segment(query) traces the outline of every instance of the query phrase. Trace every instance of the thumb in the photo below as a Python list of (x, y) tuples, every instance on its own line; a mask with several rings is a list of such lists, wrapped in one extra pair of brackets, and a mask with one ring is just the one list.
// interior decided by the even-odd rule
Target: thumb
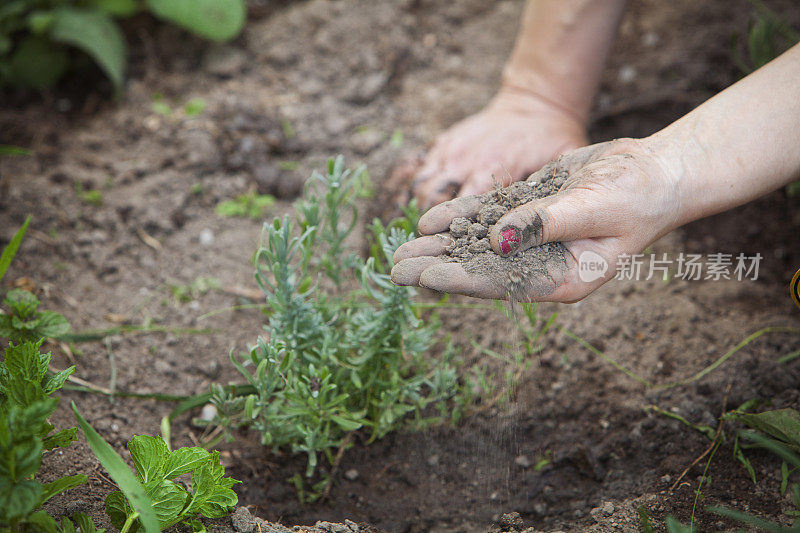
[(599, 236), (598, 214), (602, 210), (591, 198), (587, 198), (586, 189), (564, 191), (552, 196), (531, 201), (512, 210), (502, 217), (492, 228), (490, 235), (490, 242), (495, 252), (504, 256), (549, 242), (565, 242)]

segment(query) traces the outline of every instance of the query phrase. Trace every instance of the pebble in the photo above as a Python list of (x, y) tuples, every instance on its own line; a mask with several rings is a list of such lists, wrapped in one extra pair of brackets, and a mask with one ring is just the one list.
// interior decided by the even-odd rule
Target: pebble
[(213, 231), (210, 229), (206, 228), (201, 230), (198, 237), (199, 239), (199, 243), (203, 246), (207, 247), (211, 246), (214, 242), (215, 238)]
[(344, 477), (347, 479), (351, 481), (356, 481), (360, 476), (360, 474), (358, 470), (354, 469), (349, 469), (344, 473)]
[(208, 404), (204, 405), (198, 418), (204, 421), (212, 421), (216, 417), (217, 413), (217, 409), (214, 404)]
[(435, 454), (430, 456), (427, 460), (427, 464), (430, 466), (435, 466), (439, 464), (440, 456)]
[(533, 464), (530, 458), (526, 455), (521, 455), (516, 457), (514, 461), (516, 465), (517, 465), (523, 468), (527, 468), (531, 466)]
[(247, 63), (247, 57), (244, 51), (231, 45), (212, 45), (207, 51), (204, 58), (203, 66), (206, 71), (216, 76), (228, 78), (233, 77), (241, 72), (245, 67)]

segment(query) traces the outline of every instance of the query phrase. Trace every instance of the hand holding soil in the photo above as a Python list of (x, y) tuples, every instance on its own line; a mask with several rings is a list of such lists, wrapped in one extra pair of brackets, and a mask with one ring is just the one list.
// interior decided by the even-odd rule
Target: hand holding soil
[[(636, 253), (678, 224), (679, 203), (674, 178), (664, 172), (640, 140), (618, 140), (575, 150), (550, 163), (523, 182), (479, 196), (469, 196), (443, 203), (427, 212), (419, 222), (419, 231), (423, 236), (400, 247), (394, 255), (393, 282), (403, 285), (418, 285), (444, 292), (459, 293), (482, 298), (570, 302), (580, 300), (614, 276), (614, 267), (620, 255)], [(577, 260), (584, 252), (592, 252), (603, 258), (609, 266), (602, 278), (585, 283), (578, 276)]]

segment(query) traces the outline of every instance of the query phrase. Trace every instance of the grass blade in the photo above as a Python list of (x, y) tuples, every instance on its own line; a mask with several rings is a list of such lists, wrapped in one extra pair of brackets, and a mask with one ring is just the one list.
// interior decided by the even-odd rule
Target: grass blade
[(79, 424), (91, 448), (102, 465), (106, 469), (137, 512), (145, 533), (160, 533), (160, 528), (151, 501), (129, 467), (119, 455), (96, 431), (82, 416), (73, 401), (72, 407)]
[(27, 230), (29, 224), (31, 220), (31, 216), (28, 216), (24, 223), (4, 249), (0, 258), (0, 279), (1, 281), (10, 264), (16, 254), (18, 249)]
[(719, 506), (712, 506), (707, 508), (708, 511), (724, 517), (744, 523), (756, 528), (760, 531), (764, 531), (770, 533), (784, 533), (796, 531), (794, 528), (786, 528), (778, 524), (768, 521), (756, 516), (747, 514), (737, 510)]

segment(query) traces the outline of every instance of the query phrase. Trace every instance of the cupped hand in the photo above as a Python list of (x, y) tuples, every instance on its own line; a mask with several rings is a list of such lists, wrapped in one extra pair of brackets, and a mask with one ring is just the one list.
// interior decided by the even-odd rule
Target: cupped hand
[[(623, 139), (586, 147), (567, 153), (529, 177), (528, 181), (540, 181), (545, 173), (566, 172), (568, 177), (557, 194), (529, 202), (509, 211), (491, 229), (489, 236), (494, 253), (508, 257), (544, 243), (563, 243), (566, 252), (559, 264), (546, 264), (544, 268), (533, 271), (518, 285), (525, 290), (512, 296), (517, 300), (574, 302), (583, 298), (614, 276), (621, 255), (638, 253), (655, 240), (680, 224), (681, 200), (677, 181), (642, 140)], [(466, 271), (462, 263), (446, 262), (440, 257), (452, 239), (447, 232), (454, 217), (474, 217), (482, 206), (481, 196), (469, 196), (445, 202), (429, 210), (420, 220), (418, 228), (422, 236), (401, 246), (395, 253), (391, 279), (398, 285), (417, 285), (442, 292), (463, 294), (483, 298), (501, 299), (509, 297), (507, 273)], [(583, 281), (594, 276), (580, 275), (579, 261), (602, 259), (608, 267), (600, 277)]]
[(549, 161), (563, 153), (586, 144), (585, 128), (575, 115), (530, 93), (511, 88), (501, 90), (484, 110), (458, 123), (439, 136), (413, 177), (412, 192), (421, 207), (426, 208), (454, 197), (479, 194), (493, 189), (495, 182), (504, 185), (523, 179)]

